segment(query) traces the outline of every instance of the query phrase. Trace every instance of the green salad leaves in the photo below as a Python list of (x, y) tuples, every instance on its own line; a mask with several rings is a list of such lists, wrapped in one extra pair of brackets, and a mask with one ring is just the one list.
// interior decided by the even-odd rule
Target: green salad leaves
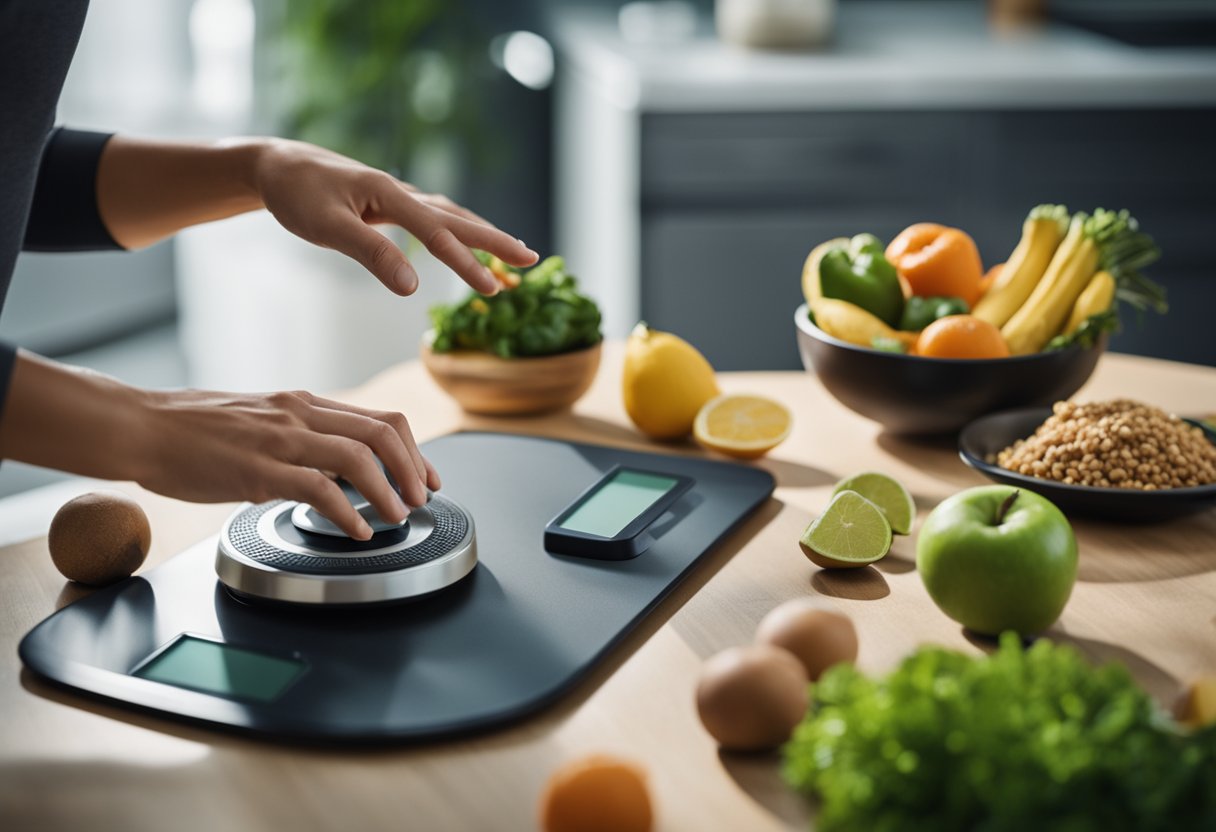
[(812, 708), (784, 750), (784, 775), (793, 786), (821, 801), (817, 829), (830, 830), (1002, 830), (1169, 830), (1216, 829), (1216, 726), (1186, 734), (1158, 709), (1120, 664), (1093, 667), (1072, 648), (1040, 640), (1025, 651), (1016, 636), (1007, 632), (993, 656), (971, 657), (934, 647), (921, 648), (884, 679), (869, 679), (847, 664), (831, 668), (814, 687)]
[(476, 252), (482, 263), (495, 271), (518, 276), (518, 284), (489, 298), (473, 293), (457, 304), (433, 306), (429, 311), (434, 331), (431, 350), (442, 353), (457, 350), (483, 350), (504, 358), (551, 355), (581, 349), (599, 342), (601, 315), (594, 301), (579, 293), (576, 278), (565, 270), (564, 258), (553, 256), (525, 271), (508, 266), (484, 252)]

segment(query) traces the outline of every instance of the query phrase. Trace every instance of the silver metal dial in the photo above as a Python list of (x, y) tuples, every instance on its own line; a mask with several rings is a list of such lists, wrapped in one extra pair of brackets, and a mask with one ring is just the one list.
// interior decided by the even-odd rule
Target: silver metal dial
[(240, 596), (307, 605), (349, 605), (383, 603), (422, 596), (450, 586), (470, 573), (477, 564), (475, 531), (472, 518), (461, 505), (438, 493), (425, 506), (413, 510), (405, 524), (378, 531), (368, 542), (312, 531), (292, 521), (302, 504), (286, 501), (243, 505), (225, 523), (220, 535), (215, 571), (224, 585)]

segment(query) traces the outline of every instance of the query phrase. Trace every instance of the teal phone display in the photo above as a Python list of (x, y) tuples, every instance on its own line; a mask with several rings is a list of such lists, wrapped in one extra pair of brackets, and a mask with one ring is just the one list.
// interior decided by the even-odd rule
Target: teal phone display
[(298, 659), (276, 656), (184, 634), (135, 670), (133, 675), (154, 681), (228, 697), (268, 702), (278, 698), (305, 670), (306, 664)]
[(692, 478), (617, 466), (609, 470), (546, 526), (544, 537), (545, 548), (552, 553), (607, 560), (620, 560), (636, 557), (648, 548), (653, 539), (648, 530), (693, 484)]

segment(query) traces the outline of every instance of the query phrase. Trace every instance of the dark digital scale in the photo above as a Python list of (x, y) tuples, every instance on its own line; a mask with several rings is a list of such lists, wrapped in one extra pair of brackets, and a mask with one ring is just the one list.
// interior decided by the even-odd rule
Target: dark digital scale
[(444, 476), (445, 488), (400, 525), (384, 524), (354, 490), (347, 494), (376, 531), (370, 541), (352, 541), (307, 505), (283, 501), (243, 506), (227, 521), (218, 539), (207, 540), (148, 572), (93, 593), (50, 616), (23, 638), (19, 654), (28, 668), (57, 683), (141, 709), (273, 737), (338, 741), (382, 742), (429, 738), (500, 726), (535, 713), (563, 694), (656, 606), (713, 546), (770, 496), (775, 482), (764, 470), (734, 464), (494, 433), (457, 433), (427, 443), (423, 450)]

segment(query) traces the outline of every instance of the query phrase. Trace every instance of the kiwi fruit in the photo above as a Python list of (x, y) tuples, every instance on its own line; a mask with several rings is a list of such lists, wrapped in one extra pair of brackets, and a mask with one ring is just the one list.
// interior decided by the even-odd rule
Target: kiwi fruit
[(67, 502), (58, 510), (51, 523), (48, 540), (51, 558), (57, 568), (66, 578), (84, 584), (95, 586), (105, 585), (130, 576), (143, 564), (150, 548), (151, 531), (147, 516), (136, 501), (124, 494), (112, 491), (86, 493)]

